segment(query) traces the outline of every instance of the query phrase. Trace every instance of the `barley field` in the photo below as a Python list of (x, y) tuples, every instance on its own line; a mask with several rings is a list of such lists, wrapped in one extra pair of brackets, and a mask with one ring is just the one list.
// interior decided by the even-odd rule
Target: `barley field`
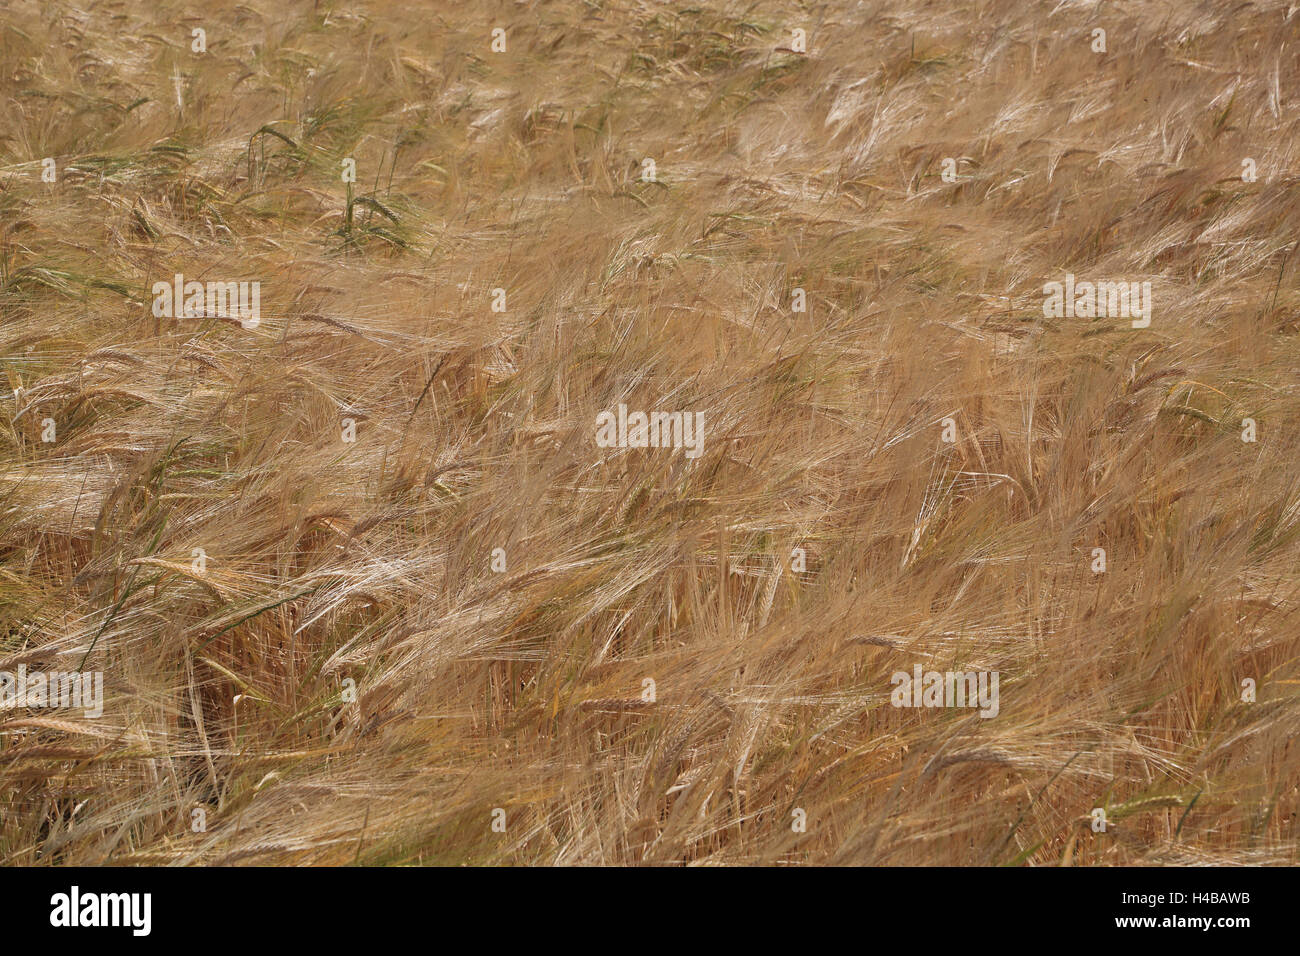
[[(553, 0), (549, 2), (10, 0), (0, 7), (0, 640), (0, 862), (9, 865), (1295, 865), (1300, 782), (1300, 97), (1300, 8), (1288, 2), (921, 0)], [(32, 696), (36, 673), (103, 679), (97, 708)], [(979, 674), (979, 708), (929, 679)]]

